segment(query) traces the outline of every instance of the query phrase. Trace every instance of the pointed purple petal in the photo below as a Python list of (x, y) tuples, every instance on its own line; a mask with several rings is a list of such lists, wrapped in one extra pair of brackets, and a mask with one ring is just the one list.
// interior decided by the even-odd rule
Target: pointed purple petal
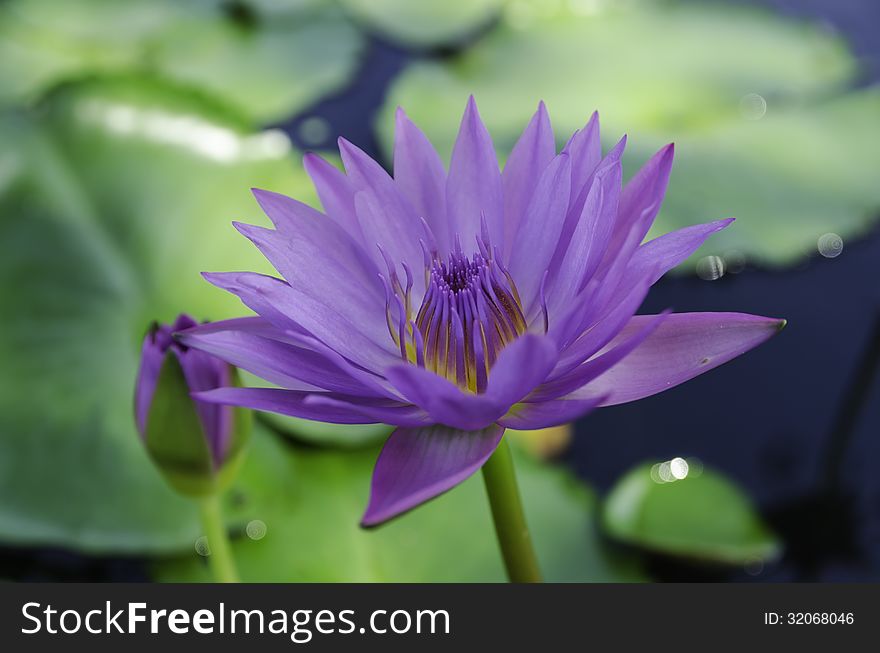
[[(361, 244), (349, 235), (346, 230), (327, 215), (307, 204), (281, 193), (254, 187), (251, 192), (260, 207), (278, 231), (296, 237), (304, 228), (308, 233), (302, 236), (311, 240), (318, 238), (332, 238), (347, 248), (362, 249)], [(351, 198), (353, 206), (353, 192)]]
[(544, 272), (549, 267), (561, 233), (567, 210), (570, 182), (570, 160), (568, 154), (560, 154), (548, 165), (542, 174), (520, 227), (515, 235), (508, 267), (516, 282), (526, 315), (531, 315), (535, 306)]
[(398, 108), (396, 113), (394, 153), (394, 181), (413, 206), (419, 217), (424, 218), (431, 228), (441, 254), (445, 256), (451, 251), (446, 206), (446, 172), (442, 161), (425, 135), (406, 115), (402, 109)]
[(504, 415), (513, 404), (519, 401), (546, 378), (556, 361), (556, 347), (549, 338), (532, 334), (526, 334), (504, 349), (490, 371), (487, 389), (483, 395), (462, 391), (458, 386), (430, 371), (414, 365), (402, 365), (389, 368), (386, 372), (387, 377), (407, 400), (421, 407), (439, 423), (466, 430), (483, 428)]
[(254, 388), (224, 387), (193, 395), (197, 400), (210, 403), (240, 406), (260, 411), (271, 412), (305, 419), (342, 424), (388, 423), (393, 425), (414, 426), (432, 422), (423, 411), (414, 406), (390, 400), (349, 396), (335, 393), (317, 393), (271, 388)]
[(515, 236), (521, 224), (535, 189), (536, 182), (543, 171), (555, 156), (555, 142), (551, 124), (545, 105), (541, 102), (537, 110), (515, 145), (504, 167), (502, 178), (504, 197), (504, 252), (506, 256), (510, 254)]
[(304, 168), (312, 180), (325, 213), (349, 234), (357, 243), (363, 243), (363, 236), (354, 211), (354, 189), (342, 171), (315, 153), (307, 153), (303, 159)]
[(658, 151), (633, 177), (624, 187), (621, 197), (618, 218), (604, 264), (605, 269), (612, 268), (614, 262), (626, 262), (645, 237), (661, 207), (668, 183), (674, 156), (674, 145), (670, 144)]
[(618, 364), (656, 330), (670, 314), (665, 312), (644, 321), (641, 328), (625, 337), (619, 339), (605, 352), (583, 363), (565, 374), (558, 376), (537, 388), (533, 394), (528, 397), (530, 401), (552, 400), (571, 393), (587, 384), (591, 380), (601, 375), (614, 366)]
[(656, 238), (640, 246), (633, 255), (629, 265), (629, 270), (641, 270), (648, 275), (652, 284), (668, 271), (681, 263), (700, 247), (709, 236), (725, 228), (733, 222), (733, 217), (708, 223), (690, 226), (666, 234)]
[(337, 398), (330, 393), (312, 394), (305, 403), (312, 409), (330, 410), (335, 409), (342, 415), (352, 411), (373, 422), (404, 427), (417, 427), (434, 425), (435, 420), (419, 407), (409, 404), (393, 404), (387, 405), (379, 401), (372, 403), (372, 399), (366, 399), (354, 404), (354, 399), (345, 399)]
[(378, 377), (362, 372), (340, 357), (330, 357), (309, 347), (305, 338), (278, 330), (262, 318), (252, 317), (209, 323), (177, 333), (177, 338), (186, 346), (206, 352), (272, 383), (288, 389), (304, 391), (327, 391), (370, 397), (389, 397), (391, 391), (382, 389), (383, 381)]
[[(670, 315), (660, 327), (619, 363), (571, 396), (577, 398), (608, 395), (601, 405), (614, 405), (646, 397), (669, 389), (741, 355), (775, 335), (785, 324), (785, 320), (738, 313), (683, 313)], [(611, 344), (625, 338), (642, 327), (652, 316), (635, 316)]]
[[(332, 244), (325, 248), (318, 243), (259, 227), (234, 223), (235, 228), (255, 244), (261, 252), (283, 276), (291, 289), (291, 294), (299, 298), (299, 308), (308, 309), (302, 298), (308, 298), (309, 305), (320, 308), (326, 314), (340, 315), (344, 323), (351, 324), (372, 341), (381, 344), (390, 343), (384, 309), (385, 301), (376, 270), (356, 265), (353, 260), (348, 264), (342, 263), (340, 257), (347, 253), (343, 250), (332, 251)], [(322, 333), (310, 327), (306, 327), (313, 333)]]
[(503, 350), (490, 371), (486, 395), (510, 405), (518, 402), (540, 383), (545, 380), (557, 361), (558, 353), (554, 342), (546, 336), (529, 333), (519, 338)]
[[(221, 360), (195, 349), (172, 348), (171, 350), (178, 359), (189, 389), (193, 393), (211, 390), (232, 384), (231, 368)], [(232, 434), (233, 414), (227, 407), (208, 402), (196, 400), (195, 406), (214, 461), (218, 466), (224, 461), (228, 445)]]
[(466, 107), (451, 158), (446, 192), (450, 243), (458, 235), (466, 252), (475, 247), (475, 237), (481, 233), (481, 216), (485, 215), (493, 245), (503, 248), (503, 195), (500, 170), (492, 140), (481, 120), (474, 100), (471, 96)]
[(295, 311), (295, 302), (289, 293), (290, 286), (284, 281), (268, 275), (250, 272), (202, 272), (203, 278), (213, 285), (237, 296), (243, 304), (281, 330), (306, 331), (289, 316)]
[[(411, 262), (412, 253), (407, 253), (406, 247), (400, 247), (402, 240), (398, 240), (399, 228), (393, 221), (388, 219), (388, 212), (379, 199), (371, 190), (361, 190), (355, 194), (355, 210), (363, 229), (376, 244), (374, 260), (383, 267), (381, 273), (385, 278), (389, 273), (389, 267), (398, 275), (402, 277), (405, 269), (404, 262), (411, 269), (417, 269), (423, 263), (423, 253), (419, 245), (419, 258), (414, 266)], [(416, 295), (419, 299), (424, 291), (424, 275), (419, 275), (415, 277)], [(381, 301), (383, 321), (385, 300)]]
[[(621, 158), (628, 139), (624, 135), (620, 140), (583, 180), (577, 180), (572, 171), (571, 197), (557, 247), (550, 265), (551, 276), (555, 277), (564, 254), (585, 212), (585, 205), (594, 181), (598, 177), (619, 173), (615, 169), (621, 167)], [(593, 251), (599, 261), (590, 261), (590, 275), (598, 268), (607, 249), (617, 221), (617, 215), (613, 215), (610, 221), (597, 223), (598, 232), (593, 237), (597, 244)], [(620, 188), (615, 188), (614, 193), (614, 204), (619, 205)], [(573, 149), (574, 139), (563, 152), (569, 152)], [(604, 190), (607, 196), (610, 189), (606, 186)], [(575, 186), (576, 181), (580, 186)], [(606, 178), (606, 182), (612, 181)]]
[(282, 330), (292, 329), (308, 333), (345, 358), (370, 371), (378, 371), (400, 360), (400, 353), (393, 348), (393, 343), (386, 332), (382, 338), (377, 334), (378, 342), (366, 335), (362, 325), (344, 305), (337, 305), (316, 299), (275, 278), (255, 273), (236, 272), (232, 273), (207, 273), (203, 275), (209, 282), (236, 295), (250, 308)]
[[(314, 280), (315, 275), (324, 274), (323, 266), (333, 266), (345, 269), (352, 275), (351, 280), (365, 291), (381, 301), (384, 294), (376, 276), (379, 271), (360, 244), (335, 223), (319, 212), (303, 203), (278, 193), (253, 188), (253, 193), (260, 206), (273, 223), (281, 236), (274, 249), (283, 252), (284, 258), (280, 263), (290, 272), (292, 277)], [(293, 282), (284, 271), (276, 266), (289, 282)], [(293, 265), (302, 272), (298, 274), (289, 268)]]
[(140, 363), (135, 388), (135, 418), (137, 427), (142, 437), (145, 433), (147, 415), (154, 395), (159, 375), (166, 352), (155, 342), (152, 330), (145, 335), (142, 345)]
[(369, 503), (361, 523), (365, 527), (375, 526), (401, 514), (439, 495), (465, 480), (480, 468), (496, 449), (504, 433), (503, 427), (493, 425), (478, 431), (462, 431), (439, 426), (415, 429), (399, 428), (392, 433), (379, 456), (374, 469)]
[[(606, 270), (605, 277), (600, 273), (591, 278), (583, 294), (588, 297), (590, 312), (593, 316), (603, 316), (619, 305), (620, 298), (626, 296), (634, 290), (643, 287), (648, 288), (670, 269), (683, 261), (704, 242), (707, 237), (729, 225), (734, 219), (727, 219), (705, 224), (688, 227), (662, 236), (640, 246), (629, 258), (623, 257), (612, 262), (610, 270)], [(570, 351), (564, 354), (563, 358), (569, 358)], [(587, 328), (588, 324), (583, 324), (583, 329)]]
[(591, 176), (601, 161), (602, 153), (598, 112), (594, 112), (585, 127), (574, 134), (567, 145), (567, 149), (572, 161), (572, 181), (571, 190), (572, 198), (592, 182)]
[(630, 284), (619, 286), (620, 291), (612, 295), (609, 302), (603, 297), (604, 285), (597, 284), (587, 288), (574, 299), (572, 308), (555, 325), (551, 323), (549, 335), (554, 338), (560, 350), (559, 363), (553, 373), (554, 377), (559, 374), (571, 369), (589, 358), (611, 340), (636, 312), (649, 292), (650, 285), (646, 279), (637, 278)]
[[(416, 211), (384, 169), (364, 152), (345, 139), (339, 138), (340, 153), (351, 183), (355, 190), (355, 205), (356, 213), (363, 235), (364, 248), (380, 269), (384, 269), (384, 262), (376, 244), (382, 246), (396, 264), (404, 262), (415, 268), (424, 258), (418, 240), (422, 237), (423, 229)], [(363, 214), (358, 210), (358, 194), (367, 191), (378, 209), (375, 213)]]
[(622, 169), (619, 162), (599, 171), (595, 177), (566, 249), (559, 255), (557, 267), (551, 267), (553, 274), (547, 288), (548, 310), (551, 315), (558, 314), (567, 308), (597, 268), (605, 252), (618, 209)]
[(408, 364), (404, 364), (386, 369), (386, 376), (405, 399), (425, 410), (435, 422), (464, 430), (481, 429), (493, 423), (506, 412), (511, 404), (489, 397), (485, 394), (479, 395), (463, 391), (452, 382), (424, 368)]
[(602, 397), (583, 399), (560, 399), (549, 401), (520, 403), (513, 407), (510, 412), (498, 421), (499, 425), (509, 428), (524, 430), (530, 430), (546, 428), (562, 425), (584, 416), (598, 406), (602, 402)]

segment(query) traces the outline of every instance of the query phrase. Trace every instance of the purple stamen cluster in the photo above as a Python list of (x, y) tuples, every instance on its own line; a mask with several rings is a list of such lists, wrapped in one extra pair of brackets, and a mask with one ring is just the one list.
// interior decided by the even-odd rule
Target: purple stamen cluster
[(525, 331), (526, 324), (515, 285), (509, 274), (494, 260), (478, 252), (470, 259), (457, 250), (445, 261), (435, 260), (428, 274), (427, 290), (415, 321), (415, 325), (424, 344), (423, 362), (425, 367), (465, 388), (478, 393), (485, 392), (489, 372), (501, 350)]

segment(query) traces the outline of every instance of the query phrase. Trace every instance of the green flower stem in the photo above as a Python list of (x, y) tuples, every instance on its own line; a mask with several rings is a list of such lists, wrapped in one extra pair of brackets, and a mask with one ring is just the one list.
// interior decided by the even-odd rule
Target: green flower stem
[(506, 439), (502, 439), (496, 450), (482, 468), (485, 483), (498, 539), (509, 580), (515, 583), (536, 583), (542, 581), (540, 570), (524, 515), (512, 458)]
[(223, 520), (220, 499), (216, 494), (200, 500), (200, 514), (205, 535), (207, 539), (209, 551), (208, 561), (213, 575), (216, 582), (225, 583), (236, 583), (240, 581), (235, 564), (227, 531)]

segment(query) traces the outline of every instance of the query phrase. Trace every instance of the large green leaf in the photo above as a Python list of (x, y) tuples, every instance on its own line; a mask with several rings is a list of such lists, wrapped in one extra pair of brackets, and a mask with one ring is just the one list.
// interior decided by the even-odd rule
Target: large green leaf
[(201, 280), (200, 270), (267, 269), (267, 263), (230, 227), (230, 219), (264, 222), (247, 189), (260, 185), (308, 198), (303, 171), (293, 163), (287, 139), (278, 132), (251, 133), (206, 102), (163, 87), (125, 79), (74, 86), (54, 95), (37, 117), (5, 114), (0, 123), (0, 357), (0, 538), (5, 542), (57, 544), (89, 550), (142, 551), (175, 549), (191, 541), (196, 529), (190, 504), (172, 494), (152, 467), (134, 429), (131, 402), (141, 337), (151, 319), (170, 321), (179, 310), (210, 319), (243, 314), (239, 301)]
[(367, 446), (383, 441), (392, 432), (392, 427), (382, 424), (335, 424), (318, 422), (272, 413), (262, 413), (261, 417), (266, 422), (295, 441), (313, 444), (316, 446), (349, 449)]
[(300, 111), (319, 98), (343, 86), (353, 72), (364, 44), (362, 35), (336, 12), (304, 11), (274, 16), (251, 27), (234, 23), (222, 14), (194, 15), (178, 21), (165, 32), (153, 55), (161, 74), (219, 97), (260, 125), (279, 121)]
[(286, 12), (270, 3), (255, 8), (255, 21), (237, 20), (228, 3), (217, 0), (195, 0), (185, 3), (163, 0), (67, 0), (61, 4), (52, 0), (12, 0), (0, 7), (0, 103), (30, 102), (61, 81), (97, 73), (118, 72), (146, 72), (174, 80), (218, 97), (257, 125), (288, 117), (341, 85), (351, 76), (364, 40), (335, 7), (310, 2), (287, 3)]
[(272, 20), (278, 18), (287, 18), (293, 14), (297, 14), (305, 10), (315, 9), (328, 4), (327, 0), (243, 0), (242, 5), (246, 7), (256, 15), (260, 20)]
[[(502, 157), (509, 151), (540, 99), (546, 100), (560, 143), (585, 123), (593, 109), (600, 110), (606, 146), (627, 132), (629, 139), (624, 171), (631, 175), (651, 153), (669, 141), (676, 141), (676, 165), (667, 199), (653, 234), (725, 216), (737, 216), (738, 223), (712, 238), (700, 255), (740, 252), (762, 263), (784, 264), (815, 250), (818, 237), (830, 231), (846, 238), (865, 229), (880, 207), (880, 188), (872, 172), (880, 166), (880, 130), (876, 129), (880, 93), (873, 89), (844, 93), (853, 78), (855, 63), (839, 39), (812, 26), (783, 20), (755, 9), (696, 3), (644, 2), (574, 4), (566, 10), (552, 3), (520, 2), (511, 5), (501, 26), (460, 56), (448, 60), (416, 62), (397, 79), (376, 125), (390, 148), (393, 109), (400, 104), (448, 158), (467, 94), (473, 93)], [(592, 6), (591, 14), (577, 11)]]
[[(646, 464), (633, 469), (618, 481), (605, 500), (603, 508), (603, 525), (610, 535), (622, 541), (662, 553), (730, 564), (743, 564), (755, 559), (760, 560), (772, 559), (779, 553), (780, 543), (763, 522), (748, 498), (737, 486), (716, 472), (705, 470), (697, 474), (688, 474), (685, 466), (683, 478), (676, 479), (675, 471), (671, 474), (656, 465)], [(684, 461), (677, 459), (671, 465), (682, 465)]]
[(388, 38), (409, 46), (430, 47), (456, 43), (493, 19), (507, 0), (420, 0), (416, 2), (409, 0), (340, 0), (341, 4), (355, 18)]
[[(268, 432), (257, 432), (240, 478), (227, 500), (227, 516), (236, 536), (232, 547), (244, 581), (256, 582), (451, 582), (502, 581), (504, 576), (480, 474), (441, 497), (378, 529), (365, 531), (357, 527), (368, 497), (371, 471), (378, 450), (339, 452), (286, 447)], [(610, 556), (604, 551), (594, 531), (594, 494), (567, 475), (519, 454), (516, 459), (526, 512), (546, 578), (557, 581), (633, 581), (643, 579), (631, 559)], [(185, 555), (158, 563), (155, 574), (163, 581), (210, 580), (210, 574), (192, 545)], [(246, 533), (263, 535), (254, 541)]]
[(87, 73), (119, 71), (139, 66), (152, 38), (178, 16), (180, 12), (173, 3), (163, 0), (69, 0), (61, 3), (56, 0), (9, 0), (0, 5), (0, 103), (14, 101), (32, 101), (58, 81)]

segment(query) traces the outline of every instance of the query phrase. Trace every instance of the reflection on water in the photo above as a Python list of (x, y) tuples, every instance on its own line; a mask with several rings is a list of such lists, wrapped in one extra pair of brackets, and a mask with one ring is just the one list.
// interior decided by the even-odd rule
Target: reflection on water
[(290, 149), (288, 137), (281, 130), (268, 130), (258, 134), (243, 136), (230, 129), (219, 127), (194, 116), (175, 115), (159, 110), (144, 109), (127, 104), (95, 100), (83, 104), (79, 116), (83, 121), (95, 123), (118, 134), (135, 135), (154, 142), (176, 145), (202, 156), (223, 163), (231, 163), (249, 160), (272, 159), (282, 156)]

